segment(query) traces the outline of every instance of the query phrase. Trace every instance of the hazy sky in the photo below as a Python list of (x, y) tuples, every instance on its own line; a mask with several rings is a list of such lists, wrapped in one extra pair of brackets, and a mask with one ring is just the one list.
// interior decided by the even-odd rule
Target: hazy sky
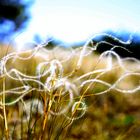
[(68, 42), (75, 42), (83, 40), (98, 32), (108, 29), (112, 29), (116, 31), (120, 29), (127, 29), (131, 31), (140, 31), (140, 0), (37, 0), (31, 8), (32, 18), (28, 27), (26, 34), (31, 37), (35, 33), (41, 35), (42, 38), (46, 38), (46, 36), (53, 36), (58, 39)]

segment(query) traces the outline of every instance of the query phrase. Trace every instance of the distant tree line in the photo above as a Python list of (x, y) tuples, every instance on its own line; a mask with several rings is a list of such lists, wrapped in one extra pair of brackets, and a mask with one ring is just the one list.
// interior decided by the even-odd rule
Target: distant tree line
[[(130, 37), (130, 33), (127, 32), (122, 34), (123, 35), (119, 34), (119, 37), (117, 34), (110, 32), (108, 33), (106, 35), (106, 33), (101, 34), (98, 36), (94, 38), (93, 38), (92, 42), (93, 40), (94, 45), (98, 43), (97, 52), (103, 52), (107, 50), (109, 50), (115, 46), (119, 46), (121, 47), (117, 47), (113, 50), (116, 52), (121, 56), (124, 57), (134, 57), (138, 59), (140, 59), (140, 34), (134, 34), (131, 36)], [(123, 40), (126, 35), (127, 40)]]
[(19, 30), (25, 27), (28, 24), (26, 24), (29, 19), (30, 16), (27, 10), (30, 5), (32, 4), (33, 0), (23, 1), (25, 0), (0, 0), (0, 40), (2, 40), (9, 35), (10, 35)]

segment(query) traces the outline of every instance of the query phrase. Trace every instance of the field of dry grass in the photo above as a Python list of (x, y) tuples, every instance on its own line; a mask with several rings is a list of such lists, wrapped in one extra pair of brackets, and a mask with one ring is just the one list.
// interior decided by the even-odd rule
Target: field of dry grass
[[(54, 48), (54, 50), (48, 50), (44, 48), (37, 50), (21, 52), (22, 53), (15, 53), (4, 58), (3, 57), (7, 55), (7, 51), (6, 47), (1, 47), (0, 55), (1, 61), (1, 67), (0, 88), (1, 103), (0, 108), (0, 138), (11, 139), (34, 139), (32, 140), (45, 139), (52, 140), (57, 139), (64, 140), (62, 139), (71, 140), (116, 140), (140, 140), (140, 69), (140, 61), (133, 59), (123, 59), (119, 57), (119, 59), (115, 56), (107, 57), (110, 55), (100, 55), (89, 48), (85, 51), (83, 56), (80, 61), (83, 48), (75, 49)], [(16, 70), (16, 72), (8, 72), (12, 69)], [(9, 48), (8, 50), (15, 51)]]

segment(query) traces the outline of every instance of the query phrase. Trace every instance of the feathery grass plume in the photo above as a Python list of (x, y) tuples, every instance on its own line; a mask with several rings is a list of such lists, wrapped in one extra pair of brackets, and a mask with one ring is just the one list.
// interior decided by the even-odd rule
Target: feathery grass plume
[[(96, 50), (101, 42), (91, 47), (89, 45), (97, 35), (95, 35), (88, 40), (83, 47), (75, 48), (62, 48), (58, 46), (53, 48), (52, 50), (47, 50), (46, 44), (40, 44), (36, 47), (30, 50), (13, 52), (10, 53), (1, 58), (0, 63), (0, 75), (1, 81), (6, 78), (5, 88), (0, 90), (0, 97), (4, 96), (4, 101), (0, 101), (1, 107), (5, 107), (5, 115), (0, 114), (2, 121), (5, 120), (9, 130), (5, 125), (6, 131), (10, 132), (7, 137), (13, 137), (12, 133), (13, 127), (9, 125), (12, 121), (16, 124), (13, 131), (16, 131), (19, 127), (21, 128), (19, 132), (13, 132), (18, 139), (28, 139), (29, 137), (32, 139), (61, 139), (67, 136), (67, 134), (65, 134), (76, 121), (84, 118), (84, 116), (88, 110), (88, 101), (95, 95), (103, 96), (101, 94), (113, 92), (128, 94), (137, 93), (140, 91), (140, 61), (134, 58), (122, 58), (113, 50), (117, 47), (126, 50), (120, 46), (115, 46), (112, 44), (112, 49), (106, 51), (99, 55), (96, 54)], [(127, 78), (133, 80), (127, 88), (120, 86), (121, 85), (127, 85)], [(130, 43), (130, 41), (124, 42), (112, 36), (110, 37), (124, 44)], [(128, 67), (133, 65), (134, 68)], [(12, 117), (16, 117), (15, 121)], [(4, 118), (7, 114), (7, 118)], [(104, 35), (111, 36), (106, 34)]]

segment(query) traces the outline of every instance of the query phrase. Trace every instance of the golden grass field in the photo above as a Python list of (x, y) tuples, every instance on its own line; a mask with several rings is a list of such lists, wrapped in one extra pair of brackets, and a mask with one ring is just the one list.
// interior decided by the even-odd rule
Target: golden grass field
[[(5, 66), (8, 73), (13, 68), (26, 75), (21, 75), (17, 72), (9, 73), (10, 76), (18, 79), (19, 80), (12, 79), (6, 74), (1, 72), (0, 87), (1, 104), (0, 107), (0, 138), (13, 140), (26, 139), (37, 140), (41, 139), (48, 140), (94, 140), (140, 140), (140, 91), (139, 87), (140, 83), (140, 65), (139, 61), (133, 60), (121, 59), (121, 65), (113, 56), (110, 64), (107, 57), (100, 57), (101, 55), (97, 53), (93, 53), (89, 48), (81, 61), (79, 61), (82, 49), (74, 49), (54, 48), (54, 50), (40, 49), (30, 58), (34, 51), (27, 51), (11, 55), (10, 57), (3, 59), (2, 58), (11, 52), (17, 52), (13, 49), (1, 46), (0, 57), (5, 62)], [(109, 89), (109, 85), (113, 85), (117, 80), (125, 74), (127, 75), (119, 81), (116, 86)], [(40, 74), (40, 79), (33, 80), (32, 76), (35, 76)], [(91, 72), (93, 73), (83, 77), (82, 76)], [(44, 86), (37, 82), (39, 81), (46, 85)], [(77, 62), (81, 63), (79, 67), (77, 67)], [(98, 94), (105, 91), (108, 91), (102, 94)], [(23, 87), (19, 89), (15, 89), (13, 88)], [(132, 90), (138, 88), (135, 92)], [(21, 58), (27, 58), (29, 59), (19, 59)], [(48, 74), (46, 70), (50, 70)], [(22, 98), (25, 91), (26, 93)]]

